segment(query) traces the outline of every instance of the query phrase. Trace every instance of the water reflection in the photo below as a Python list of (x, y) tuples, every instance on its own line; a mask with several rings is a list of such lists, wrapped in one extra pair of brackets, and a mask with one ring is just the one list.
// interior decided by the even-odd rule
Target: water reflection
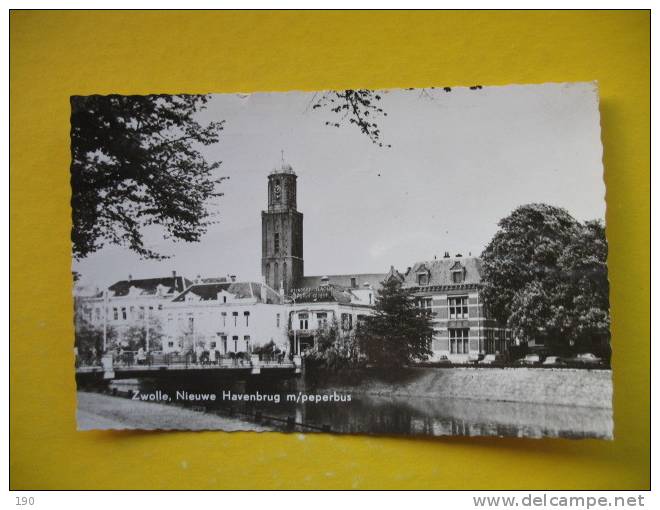
[[(351, 402), (335, 403), (326, 402), (314, 403), (304, 403), (286, 402), (287, 388), (269, 389), (249, 388), (246, 392), (260, 391), (281, 394), (280, 403), (268, 402), (230, 402), (219, 399), (215, 402), (203, 404), (203, 411), (221, 414), (230, 414), (248, 420), (264, 421), (275, 428), (286, 429), (286, 420), (309, 426), (298, 430), (330, 430), (334, 432), (373, 434), (404, 434), (482, 436), (591, 438), (612, 438), (612, 409), (457, 399), (403, 398), (352, 394)], [(144, 380), (121, 384), (123, 389), (134, 387), (143, 392), (151, 392), (159, 389), (174, 394), (176, 390), (186, 390), (190, 392), (215, 392), (220, 398), (223, 388), (212, 385), (178, 383), (169, 386), (161, 382)], [(200, 403), (182, 403), (200, 410)], [(268, 417), (277, 418), (282, 421), (273, 420)]]

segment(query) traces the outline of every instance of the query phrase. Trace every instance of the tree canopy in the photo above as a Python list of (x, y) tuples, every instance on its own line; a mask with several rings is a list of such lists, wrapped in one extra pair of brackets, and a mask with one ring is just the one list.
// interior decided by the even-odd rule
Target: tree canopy
[(365, 317), (363, 323), (358, 326), (356, 336), (361, 352), (366, 356), (369, 363), (383, 367), (399, 367), (414, 362), (427, 360), (432, 353), (431, 348), (431, 343), (433, 332), (432, 318), (429, 310), (419, 308), (411, 292), (403, 288), (399, 280), (392, 278), (383, 283), (382, 287), (377, 293), (373, 315)]
[(536, 340), (559, 352), (590, 350), (593, 346), (609, 340), (609, 288), (607, 276), (607, 244), (603, 225), (600, 221), (579, 222), (563, 209), (544, 204), (531, 204), (519, 207), (499, 223), (500, 228), (482, 254), (483, 270), (483, 296), (489, 312), (495, 318), (512, 329), (515, 337), (525, 340)]
[(109, 244), (125, 246), (145, 258), (166, 258), (165, 254), (159, 253), (144, 244), (144, 228), (150, 226), (161, 227), (164, 238), (176, 241), (197, 241), (205, 233), (213, 215), (209, 208), (209, 199), (221, 196), (217, 186), (226, 178), (214, 175), (220, 163), (207, 161), (200, 151), (202, 146), (216, 143), (223, 128), (223, 121), (200, 125), (195, 116), (206, 104), (208, 97), (201, 95), (98, 96), (71, 97), (71, 173), (73, 221), (72, 238), (74, 258), (83, 258)]

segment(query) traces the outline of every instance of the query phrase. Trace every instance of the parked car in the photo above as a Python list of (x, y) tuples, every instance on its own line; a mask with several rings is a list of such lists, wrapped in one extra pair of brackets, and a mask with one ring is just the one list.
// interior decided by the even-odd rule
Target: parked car
[(595, 368), (604, 366), (604, 361), (600, 358), (596, 356), (592, 353), (580, 353), (574, 357), (566, 360), (566, 362), (570, 365), (581, 367), (590, 367)]
[(564, 367), (567, 365), (566, 363), (561, 357), (557, 356), (549, 356), (543, 361), (542, 365), (544, 366), (555, 367)]
[(531, 366), (540, 365), (542, 361), (540, 355), (536, 354), (529, 354), (524, 357), (516, 361), (516, 365), (527, 366)]
[(487, 354), (484, 358), (479, 364), (483, 365), (500, 366), (505, 365), (505, 357), (501, 354)]

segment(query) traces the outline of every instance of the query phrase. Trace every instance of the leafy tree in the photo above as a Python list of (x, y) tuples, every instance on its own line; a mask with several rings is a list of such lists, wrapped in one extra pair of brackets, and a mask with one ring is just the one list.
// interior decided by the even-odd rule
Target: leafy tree
[(432, 321), (430, 311), (418, 307), (410, 291), (403, 289), (399, 280), (393, 278), (384, 282), (382, 287), (377, 293), (373, 315), (365, 317), (362, 325), (357, 328), (356, 335), (360, 348), (370, 363), (383, 367), (397, 367), (414, 362), (426, 360), (432, 353), (430, 348), (433, 331)]
[[(103, 353), (103, 328), (95, 325), (81, 316), (77, 316), (75, 323), (75, 335), (74, 344), (77, 349), (79, 359), (88, 364), (95, 364), (100, 363), (100, 357)], [(117, 336), (116, 330), (109, 325), (106, 330), (106, 343), (109, 351), (116, 342)]]
[(222, 195), (216, 187), (226, 178), (214, 175), (220, 162), (207, 162), (199, 147), (217, 143), (224, 121), (201, 125), (196, 119), (196, 114), (205, 107), (208, 97), (201, 95), (95, 96), (75, 96), (71, 98), (71, 146), (72, 156), (71, 173), (73, 221), (72, 236), (74, 258), (81, 259), (109, 244), (125, 246), (145, 258), (161, 259), (167, 257), (145, 246), (142, 229), (149, 226), (160, 226), (164, 238), (189, 242), (198, 241), (211, 222), (209, 200)]
[(340, 338), (340, 331), (339, 324), (335, 316), (330, 324), (326, 324), (323, 328), (319, 329), (316, 334), (316, 340), (317, 350), (320, 352), (324, 352), (336, 345)]
[(148, 332), (146, 323), (139, 323), (131, 325), (124, 334), (123, 338), (127, 345), (128, 350), (132, 351), (136, 351), (141, 347), (147, 349), (147, 336), (149, 340), (149, 351), (158, 351), (162, 350), (162, 340), (164, 335), (162, 329), (161, 321), (156, 316), (149, 319)]
[(269, 342), (263, 345), (260, 345), (252, 349), (252, 353), (260, 356), (264, 360), (272, 360), (278, 356), (282, 352), (273, 340), (270, 340)]
[(582, 226), (580, 234), (573, 239), (559, 260), (565, 279), (565, 287), (566, 299), (570, 302), (571, 318), (568, 334), (569, 343), (575, 346), (576, 350), (583, 351), (591, 349), (596, 345), (603, 345), (606, 351), (602, 354), (609, 355), (610, 326), (609, 305), (609, 284), (607, 266), (608, 248), (604, 225), (599, 221), (588, 221)]
[(381, 132), (377, 120), (379, 116), (387, 116), (387, 114), (380, 106), (381, 97), (377, 91), (365, 89), (348, 89), (341, 91), (328, 91), (320, 96), (316, 95), (314, 99), (313, 109), (325, 109), (336, 115), (336, 119), (332, 121), (326, 121), (325, 125), (339, 128), (346, 122), (355, 126), (375, 144), (381, 147), (385, 146), (389, 148), (392, 145), (384, 145), (381, 139)]
[(493, 317), (512, 329), (517, 339), (542, 341), (549, 350), (558, 353), (592, 349), (598, 342), (606, 344), (609, 339), (609, 305), (606, 260), (607, 250), (604, 228), (599, 222), (580, 223), (563, 209), (544, 204), (532, 204), (519, 207), (499, 223), (500, 228), (482, 254), (482, 260), (484, 273), (482, 294), (488, 310)]
[(306, 352), (305, 359), (305, 365), (308, 369), (323, 368), (334, 370), (360, 367), (363, 363), (360, 354), (355, 335), (348, 334), (342, 335), (340, 329), (339, 323), (336, 317), (329, 324), (317, 331), (315, 340), (316, 340), (314, 349)]

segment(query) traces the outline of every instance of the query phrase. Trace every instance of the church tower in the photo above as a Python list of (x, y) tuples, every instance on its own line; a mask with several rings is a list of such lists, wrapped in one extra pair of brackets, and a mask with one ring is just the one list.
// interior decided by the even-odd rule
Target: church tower
[(300, 285), (304, 272), (303, 257), (303, 214), (297, 211), (296, 198), (296, 185), (297, 177), (291, 166), (283, 163), (281, 169), (274, 169), (268, 177), (268, 210), (262, 212), (262, 275), (267, 285), (278, 291), (283, 287), (286, 294)]

